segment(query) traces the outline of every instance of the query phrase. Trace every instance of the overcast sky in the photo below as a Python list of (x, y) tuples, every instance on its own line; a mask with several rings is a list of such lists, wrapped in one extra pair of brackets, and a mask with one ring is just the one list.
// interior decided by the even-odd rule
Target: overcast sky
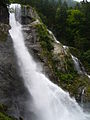
[[(82, 0), (74, 0), (80, 2), (80, 1), (84, 1)], [(87, 0), (89, 1), (90, 1), (90, 0)]]

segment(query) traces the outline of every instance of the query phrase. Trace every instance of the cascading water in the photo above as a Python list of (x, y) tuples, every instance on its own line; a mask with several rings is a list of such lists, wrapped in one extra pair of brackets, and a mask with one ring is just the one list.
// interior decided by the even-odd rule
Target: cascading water
[[(89, 76), (85, 70), (84, 66), (82, 64), (79, 59), (71, 54), (72, 59), (74, 64), (75, 70), (79, 73), (77, 74), (84, 75), (85, 75), (89, 78), (90, 78), (90, 74)], [(63, 46), (63, 47), (66, 53), (67, 48), (68, 49), (70, 48), (67, 46)]]
[(51, 32), (53, 31), (48, 30), (49, 34), (52, 36), (56, 43), (60, 44), (59, 40), (58, 42), (57, 40), (53, 33)]
[[(76, 71), (77, 69), (78, 74), (83, 74), (87, 76), (89, 78), (90, 78), (90, 74), (89, 76), (86, 71), (85, 70), (85, 69), (82, 65), (79, 60), (79, 59), (72, 55), (71, 56), (75, 66)], [(81, 64), (81, 66), (79, 65)]]
[(78, 74), (83, 74), (83, 72), (80, 66), (80, 62), (79, 61), (75, 56), (71, 55), (73, 62), (74, 60), (75, 69), (77, 70)]
[[(83, 111), (76, 102), (75, 100), (70, 98), (69, 94), (65, 92), (60, 88), (56, 85), (51, 82), (46, 76), (39, 71), (39, 68), (37, 68), (37, 65), (28, 51), (28, 50), (25, 45), (22, 30), (22, 26), (16, 21), (15, 17), (15, 13), (10, 13), (10, 23), (11, 27), (10, 34), (12, 38), (16, 55), (17, 56), (17, 60), (20, 70), (22, 76), (24, 81), (24, 83), (29, 92), (32, 97), (32, 100), (34, 101), (30, 101), (30, 104), (28, 104), (28, 109), (29, 107), (30, 111), (36, 115), (36, 120), (90, 120), (90, 116), (84, 113)], [(15, 10), (15, 6), (19, 8), (18, 10), (20, 11), (20, 5), (17, 5), (13, 4), (9, 7), (11, 7)], [(31, 118), (29, 118), (26, 120), (31, 120)]]

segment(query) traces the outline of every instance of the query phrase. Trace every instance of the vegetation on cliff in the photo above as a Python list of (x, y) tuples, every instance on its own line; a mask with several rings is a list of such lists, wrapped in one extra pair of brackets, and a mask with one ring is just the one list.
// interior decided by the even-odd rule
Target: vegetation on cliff
[[(73, 63), (72, 59), (70, 55), (70, 51), (67, 51), (67, 55), (65, 52), (61, 43), (56, 43), (55, 39), (52, 36), (49, 32), (45, 25), (41, 22), (36, 23), (38, 24), (33, 25), (33, 26), (36, 30), (37, 37), (40, 43), (42, 49), (40, 53), (39, 52), (40, 56), (39, 55), (40, 59), (42, 59), (49, 68), (51, 70), (52, 78), (53, 82), (57, 83), (60, 86), (65, 90), (69, 91), (69, 92), (71, 96), (75, 96), (75, 98), (79, 101), (81, 101), (81, 97), (80, 95), (84, 87), (85, 89), (86, 87), (85, 100), (85, 101), (89, 101), (90, 95), (90, 91), (88, 89), (90, 85), (90, 81), (89, 83), (88, 78), (89, 77), (83, 76), (80, 77), (74, 69)], [(55, 45), (58, 48), (55, 54)], [(76, 48), (76, 52), (77, 54), (77, 50)], [(59, 51), (61, 52), (58, 52)]]
[(5, 105), (1, 104), (0, 105), (0, 120), (17, 120), (11, 117), (6, 114), (7, 108)]

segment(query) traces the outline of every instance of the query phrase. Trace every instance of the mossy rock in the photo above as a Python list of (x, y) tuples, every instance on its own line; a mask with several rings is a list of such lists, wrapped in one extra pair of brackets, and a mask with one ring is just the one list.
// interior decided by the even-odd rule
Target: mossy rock
[(36, 11), (35, 8), (34, 8), (29, 5), (21, 5), (22, 11), (22, 15), (21, 13), (22, 18), (23, 18), (25, 19), (21, 19), (25, 21), (26, 18), (28, 21), (26, 24), (32, 23), (33, 22), (37, 20), (37, 18), (40, 22), (41, 20)]
[(2, 33), (4, 32), (0, 31), (0, 41), (6, 41), (7, 37), (7, 33)]
[[(70, 82), (65, 82), (63, 86), (63, 84), (61, 84), (64, 89), (68, 91), (69, 91), (70, 95), (75, 97), (77, 101), (80, 101), (81, 97), (80, 99), (81, 96), (79, 96), (83, 93), (81, 93), (84, 88), (85, 88), (85, 96), (84, 94), (85, 98), (85, 102), (90, 101), (90, 82), (88, 78), (89, 77), (83, 76), (79, 77), (81, 76), (76, 76), (75, 78), (74, 76), (73, 82), (72, 80), (70, 84)], [(81, 91), (80, 92), (80, 90), (81, 90)]]
[(7, 106), (3, 105), (5, 104), (0, 104), (0, 112), (5, 112), (7, 110)]
[(86, 95), (87, 101), (89, 101), (90, 103), (90, 85), (88, 85), (86, 91)]
[(16, 120), (16, 119), (11, 117), (6, 114), (7, 108), (8, 107), (3, 104), (0, 104), (0, 120)]
[(7, 115), (4, 114), (0, 112), (0, 120), (16, 120), (12, 118)]
[(6, 41), (8, 35), (8, 31), (10, 27), (8, 26), (10, 25), (0, 23), (0, 41)]

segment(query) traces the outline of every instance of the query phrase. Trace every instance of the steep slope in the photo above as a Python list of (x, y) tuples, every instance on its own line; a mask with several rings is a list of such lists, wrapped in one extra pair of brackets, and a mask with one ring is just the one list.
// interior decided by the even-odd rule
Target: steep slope
[(84, 101), (86, 101), (90, 100), (90, 95), (89, 91), (90, 81), (88, 77), (83, 74), (79, 75), (75, 69), (74, 64), (72, 59), (71, 54), (69, 51), (69, 49), (65, 49), (65, 48), (62, 44), (58, 42), (52, 32), (48, 30), (46, 26), (44, 25), (34, 9), (31, 7), (24, 7), (26, 8), (21, 8), (26, 11), (24, 15), (22, 14), (24, 17), (25, 21), (29, 20), (29, 22), (26, 22), (23, 27), (23, 30), (26, 41), (26, 44), (30, 51), (34, 56), (36, 59), (38, 63), (39, 61), (41, 65), (42, 64), (44, 71), (43, 71), (51, 80), (64, 88), (64, 89), (69, 91), (72, 96), (75, 96), (78, 101), (81, 101), (82, 92), (84, 88), (86, 88), (85, 91), (86, 91), (84, 97)]

